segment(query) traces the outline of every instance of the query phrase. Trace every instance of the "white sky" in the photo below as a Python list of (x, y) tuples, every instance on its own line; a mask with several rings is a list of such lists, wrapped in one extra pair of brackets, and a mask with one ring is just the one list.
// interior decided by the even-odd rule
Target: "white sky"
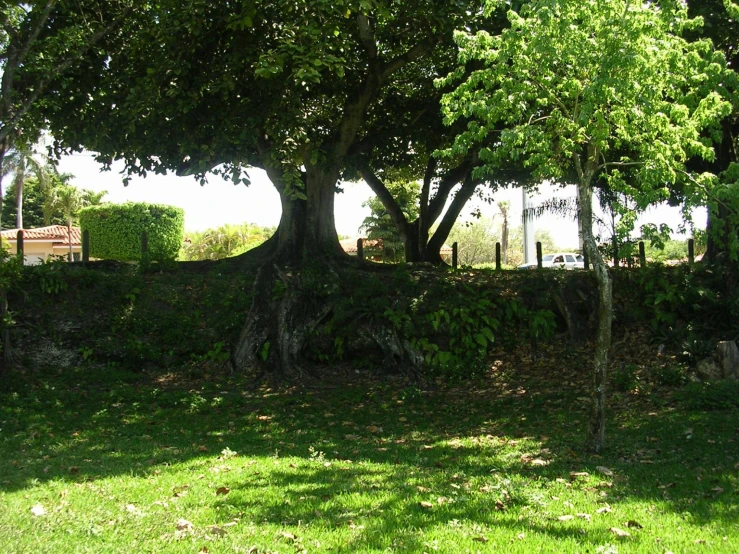
[[(183, 208), (185, 212), (185, 226), (187, 231), (197, 231), (226, 224), (252, 223), (262, 226), (276, 226), (279, 222), (281, 208), (277, 192), (264, 173), (255, 169), (248, 171), (252, 181), (250, 186), (236, 185), (212, 175), (203, 187), (193, 177), (178, 177), (172, 174), (164, 176), (151, 174), (145, 178), (134, 177), (126, 188), (122, 185), (121, 164), (108, 172), (100, 172), (100, 166), (90, 154), (83, 153), (64, 157), (59, 164), (59, 171), (75, 175), (72, 183), (81, 188), (107, 192), (106, 200), (115, 203), (130, 201), (169, 204)], [(337, 233), (351, 237), (358, 236), (358, 229), (370, 211), (361, 204), (373, 195), (370, 189), (364, 182), (343, 184), (344, 192), (335, 197), (335, 214)], [(535, 222), (535, 227), (548, 229), (560, 248), (575, 248), (578, 242), (576, 220), (544, 215)], [(648, 211), (640, 222), (666, 223), (675, 229), (680, 222), (679, 210), (661, 205)], [(522, 196), (520, 188), (496, 191), (494, 201), (508, 200), (511, 206), (509, 220), (513, 226), (521, 222)], [(533, 198), (534, 204), (551, 197), (575, 196), (574, 188), (564, 189), (560, 187), (542, 186), (539, 195)], [(479, 207), (484, 216), (493, 217), (497, 212), (496, 206), (472, 200), (459, 218), (468, 221), (473, 207)], [(697, 226), (705, 227), (705, 210), (699, 211), (693, 215)]]

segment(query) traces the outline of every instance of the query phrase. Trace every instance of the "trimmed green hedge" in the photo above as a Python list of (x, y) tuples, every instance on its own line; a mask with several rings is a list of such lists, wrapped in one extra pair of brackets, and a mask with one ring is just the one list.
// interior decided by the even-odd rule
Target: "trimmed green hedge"
[(83, 232), (88, 230), (90, 238), (90, 257), (123, 261), (141, 261), (141, 236), (145, 230), (148, 234), (148, 251), (150, 260), (172, 260), (176, 258), (182, 244), (184, 228), (184, 212), (181, 208), (165, 205), (141, 203), (127, 203), (123, 204), (107, 204), (88, 207), (81, 210), (79, 216), (80, 227)]

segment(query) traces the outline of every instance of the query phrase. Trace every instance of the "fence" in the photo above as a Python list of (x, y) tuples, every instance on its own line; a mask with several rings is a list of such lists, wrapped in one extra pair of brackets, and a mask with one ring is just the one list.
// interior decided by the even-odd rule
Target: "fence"
[[(646, 267), (647, 262), (646, 255), (645, 243), (641, 240), (638, 244), (639, 267)], [(495, 252), (495, 270), (502, 270), (501, 243), (496, 241)], [(695, 247), (694, 238), (688, 239), (688, 264), (693, 265), (695, 261)], [(541, 269), (543, 265), (542, 243), (537, 241), (536, 248), (537, 268)], [(458, 243), (454, 242), (452, 246), (452, 267), (454, 270), (458, 269)], [(360, 260), (364, 260), (363, 238), (357, 239), (357, 255)], [(583, 253), (583, 263), (584, 269), (589, 269), (590, 265), (588, 256), (586, 252)], [(631, 268), (633, 263), (630, 255), (626, 257), (628, 267)], [(616, 255), (614, 258), (614, 266), (619, 267), (620, 258)], [(142, 252), (144, 251), (142, 241)]]

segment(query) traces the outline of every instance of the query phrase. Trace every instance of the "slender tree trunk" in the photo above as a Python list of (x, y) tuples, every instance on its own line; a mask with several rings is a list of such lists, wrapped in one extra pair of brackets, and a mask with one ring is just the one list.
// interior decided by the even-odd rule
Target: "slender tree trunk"
[(16, 227), (19, 229), (23, 229), (23, 216), (22, 212), (23, 204), (23, 196), (24, 180), (19, 178), (16, 182), (16, 194), (17, 208)]
[(4, 200), (2, 183), (4, 174), (3, 170), (4, 166), (4, 158), (8, 148), (8, 142), (7, 137), (0, 142), (0, 229), (2, 229), (2, 222), (1, 218), (2, 214), (2, 209)]
[(503, 264), (507, 264), (507, 254), (509, 234), (508, 224), (508, 220), (507, 211), (503, 215), (502, 233), (501, 242), (501, 255)]
[(68, 231), (68, 241), (69, 249), (68, 262), (73, 262), (73, 250), (71, 234), (72, 228), (72, 220), (68, 219), (67, 229)]
[(605, 432), (606, 383), (608, 363), (608, 357), (611, 341), (612, 299), (612, 283), (608, 267), (601, 256), (594, 239), (592, 231), (592, 190), (591, 185), (593, 172), (586, 170), (578, 186), (578, 199), (580, 215), (580, 229), (586, 251), (593, 267), (597, 283), (599, 300), (598, 315), (598, 325), (593, 369), (594, 385), (592, 396), (591, 413), (587, 444), (590, 449), (595, 452), (601, 452), (604, 447)]
[(461, 187), (457, 192), (434, 235), (429, 239), (426, 246), (425, 261), (437, 264), (444, 263), (439, 252), (447, 239), (452, 228), (462, 210), (475, 191), (477, 184), (468, 173)]

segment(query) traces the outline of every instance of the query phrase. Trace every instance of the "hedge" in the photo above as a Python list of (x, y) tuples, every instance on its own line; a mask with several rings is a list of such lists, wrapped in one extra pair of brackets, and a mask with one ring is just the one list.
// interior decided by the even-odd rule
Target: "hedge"
[(144, 231), (148, 233), (148, 257), (152, 260), (168, 260), (175, 259), (182, 244), (184, 228), (184, 212), (181, 208), (165, 205), (129, 202), (124, 204), (108, 204), (86, 207), (80, 211), (79, 220), (81, 231), (89, 231), (90, 243), (90, 257), (123, 261), (141, 261), (141, 238)]

